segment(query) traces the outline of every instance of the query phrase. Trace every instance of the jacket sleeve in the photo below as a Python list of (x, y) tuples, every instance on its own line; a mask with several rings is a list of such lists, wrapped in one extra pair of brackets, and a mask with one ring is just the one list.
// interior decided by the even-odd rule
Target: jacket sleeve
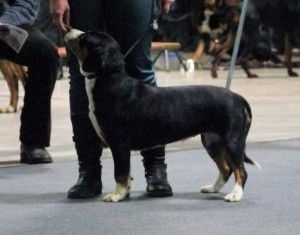
[(5, 10), (0, 18), (0, 22), (17, 26), (28, 24), (31, 25), (35, 22), (37, 15), (39, 7), (40, 0), (15, 0), (14, 2), (13, 0), (9, 7)]

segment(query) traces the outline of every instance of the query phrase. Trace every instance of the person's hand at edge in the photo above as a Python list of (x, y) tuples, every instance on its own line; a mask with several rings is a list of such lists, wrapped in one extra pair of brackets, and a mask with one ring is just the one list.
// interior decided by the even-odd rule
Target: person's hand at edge
[(163, 13), (168, 13), (172, 4), (176, 1), (174, 0), (163, 0), (163, 4), (162, 9)]
[(66, 32), (70, 30), (69, 20), (70, 18), (70, 9), (69, 5), (68, 0), (50, 0), (50, 9), (53, 19), (54, 22), (59, 26), (62, 31)]

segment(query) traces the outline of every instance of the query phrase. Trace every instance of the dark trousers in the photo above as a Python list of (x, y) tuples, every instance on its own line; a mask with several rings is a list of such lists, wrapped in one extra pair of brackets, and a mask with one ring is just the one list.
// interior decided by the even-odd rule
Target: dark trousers
[(0, 39), (0, 58), (9, 60), (28, 67), (28, 80), (25, 86), (24, 104), (21, 115), (20, 141), (26, 145), (37, 147), (47, 147), (50, 145), (51, 123), (51, 98), (55, 83), (59, 66), (59, 58), (56, 47), (46, 36), (36, 29), (29, 26), (21, 27), (26, 30), (29, 35), (22, 48), (18, 54)]
[[(128, 50), (143, 33), (144, 35), (142, 39), (126, 58), (126, 69), (128, 74), (134, 78), (139, 79), (148, 84), (156, 85), (156, 81), (151, 56), (151, 47), (152, 35), (151, 30), (148, 30), (149, 25), (153, 18), (154, 0), (128, 0), (124, 1), (116, 0), (90, 0), (87, 5), (85, 0), (70, 1), (71, 15), (71, 27), (82, 31), (95, 30), (106, 31), (114, 37), (120, 45), (124, 55)], [(99, 157), (102, 149), (100, 142), (93, 128), (88, 116), (88, 101), (85, 90), (84, 77), (80, 74), (78, 62), (73, 53), (68, 50), (68, 63), (70, 74), (70, 97), (71, 119), (73, 127), (73, 138), (79, 159), (83, 158), (87, 156), (94, 157)]]

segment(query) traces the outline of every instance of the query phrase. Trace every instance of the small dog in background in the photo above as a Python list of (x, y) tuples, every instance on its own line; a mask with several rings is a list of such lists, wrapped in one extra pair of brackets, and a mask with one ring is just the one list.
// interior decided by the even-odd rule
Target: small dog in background
[(9, 88), (10, 94), (10, 101), (8, 105), (4, 107), (0, 107), (0, 113), (12, 113), (17, 111), (18, 109), (19, 88), (19, 82), (20, 80), (24, 88), (24, 84), (25, 85), (27, 80), (27, 76), (26, 69), (22, 66), (13, 62), (4, 59), (0, 59), (0, 71), (2, 72), (3, 76), (6, 81)]
[[(299, 27), (300, 15), (300, 1), (280, 0), (251, 0), (248, 5), (246, 14), (238, 57), (240, 63), (248, 78), (257, 78), (258, 75), (250, 71), (250, 66), (249, 62), (254, 59), (258, 61), (269, 61), (280, 66), (285, 63), (288, 76), (293, 77), (297, 77), (298, 75), (293, 68), (295, 65), (292, 60), (293, 53), (292, 52), (293, 46), (297, 46), (295, 36)], [(222, 37), (224, 40), (218, 47), (215, 53), (211, 71), (212, 78), (218, 78), (217, 70), (222, 58), (222, 56), (228, 53), (231, 54), (236, 38), (236, 34), (240, 19), (241, 13), (239, 4), (235, 5), (237, 6), (231, 7), (226, 6), (217, 10), (214, 16), (216, 22), (222, 22), (228, 29)], [(284, 35), (284, 62), (271, 50), (273, 42), (272, 39), (272, 35), (275, 29)]]

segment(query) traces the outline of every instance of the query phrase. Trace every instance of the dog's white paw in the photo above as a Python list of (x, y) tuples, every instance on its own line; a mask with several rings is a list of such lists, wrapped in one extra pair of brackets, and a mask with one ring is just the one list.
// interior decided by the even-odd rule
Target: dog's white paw
[(124, 198), (124, 195), (111, 193), (112, 194), (107, 194), (107, 195), (103, 197), (103, 201), (106, 202), (119, 202), (123, 200), (126, 196), (126, 194)]
[(224, 201), (229, 202), (237, 202), (241, 200), (242, 196), (236, 193), (231, 193), (227, 195), (226, 195), (224, 199)]
[(223, 186), (224, 186), (226, 182), (224, 180), (223, 174), (221, 173), (219, 173), (219, 175), (216, 181), (213, 185), (208, 185), (204, 187), (202, 187), (200, 191), (203, 193), (218, 193)]
[(11, 113), (15, 112), (15, 111), (14, 107), (13, 107), (9, 105), (5, 107), (0, 107), (0, 113)]
[(202, 187), (200, 191), (203, 193), (218, 193), (219, 191), (220, 190), (216, 187), (214, 186), (216, 185), (210, 185)]
[(237, 202), (241, 200), (243, 195), (243, 190), (241, 186), (237, 184), (234, 187), (233, 191), (229, 194), (225, 196), (224, 201), (229, 202)]
[(119, 202), (123, 200), (128, 197), (129, 197), (130, 193), (130, 184), (131, 178), (130, 176), (130, 181), (128, 181), (128, 186), (126, 187), (122, 186), (122, 185), (117, 183), (114, 192), (103, 197), (103, 201), (106, 202)]

